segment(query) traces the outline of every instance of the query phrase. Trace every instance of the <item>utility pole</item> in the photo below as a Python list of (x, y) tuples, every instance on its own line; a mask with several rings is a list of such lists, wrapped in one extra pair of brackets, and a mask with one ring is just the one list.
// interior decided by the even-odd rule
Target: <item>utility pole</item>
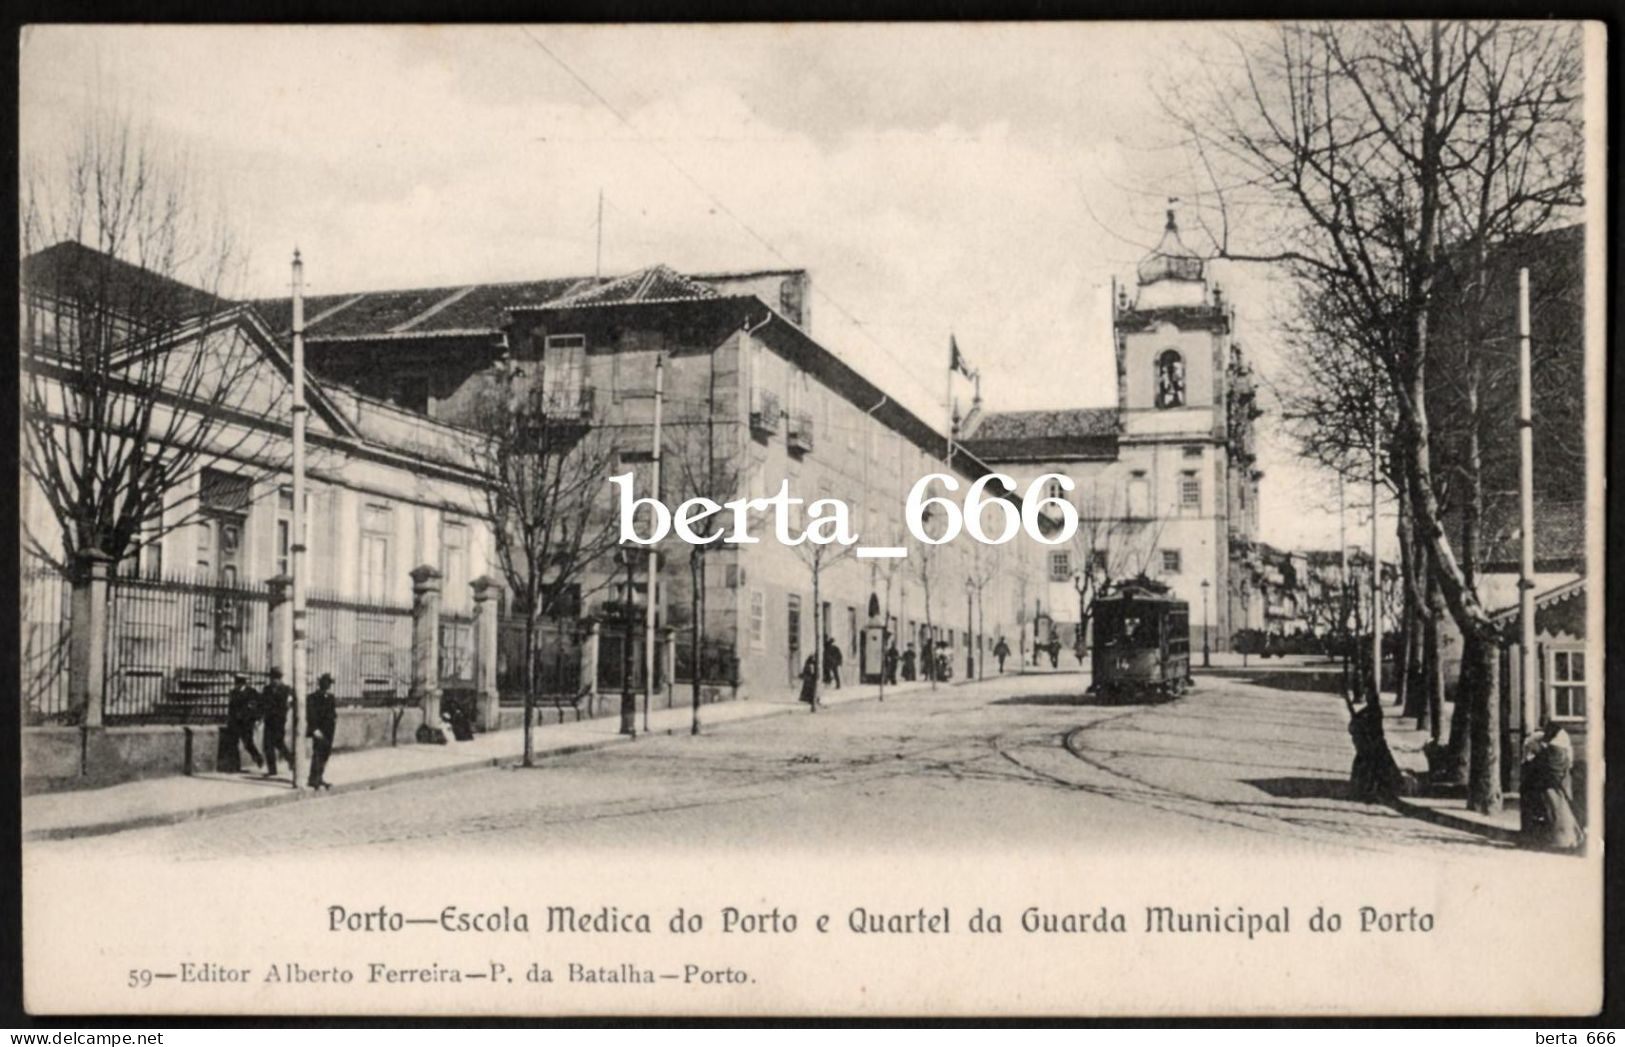
[[(655, 683), (655, 642), (656, 606), (660, 557), (659, 550), (652, 545), (647, 551), (647, 578), (648, 592), (645, 608), (645, 659), (644, 732), (649, 733), (649, 711)], [(660, 494), (664, 353), (657, 353), (655, 364), (655, 383), (653, 417), (651, 487), (650, 497), (659, 500)]]
[(301, 790), (308, 763), (308, 750), (305, 735), (307, 680), (306, 589), (307, 584), (305, 491), (306, 485), (306, 438), (307, 410), (305, 392), (303, 265), (300, 251), (295, 248), (292, 265), (292, 471), (292, 499), (290, 559), (292, 579), (292, 644), (290, 674), (293, 693), (291, 767), (293, 788)]
[(636, 738), (636, 701), (633, 688), (633, 661), (632, 654), (634, 631), (634, 620), (632, 609), (634, 595), (636, 554), (631, 545), (622, 545), (618, 555), (626, 571), (625, 592), (622, 609), (622, 622), (624, 634), (622, 656), (622, 685), (620, 719), (620, 733), (631, 738)]
[(599, 189), (596, 226), (595, 279), (600, 279), (602, 270), (601, 262), (602, 258), (603, 230), (603, 212), (604, 196), (602, 188)]
[(1531, 344), (1530, 337), (1529, 270), (1520, 267), (1518, 311), (1519, 350), (1520, 527), (1521, 533), (1519, 595), (1520, 622), (1520, 703), (1522, 738), (1527, 738), (1539, 725), (1534, 609), (1534, 541)]

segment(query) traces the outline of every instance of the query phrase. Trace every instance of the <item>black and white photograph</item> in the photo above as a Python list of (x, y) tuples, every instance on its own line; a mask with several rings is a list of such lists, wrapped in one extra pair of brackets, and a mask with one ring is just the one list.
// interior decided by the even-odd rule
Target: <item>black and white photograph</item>
[(1447, 21), (296, 26), (31, 24), (19, 31), (19, 678), (24, 1004), (31, 1015), (1126, 1017), (1595, 1014), (1602, 1006), (1607, 39), (1598, 23)]

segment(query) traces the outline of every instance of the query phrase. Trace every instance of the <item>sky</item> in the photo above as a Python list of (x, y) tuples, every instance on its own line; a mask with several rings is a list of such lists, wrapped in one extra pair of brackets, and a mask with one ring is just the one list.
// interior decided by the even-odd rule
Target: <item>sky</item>
[[(949, 334), (981, 374), (985, 406), (994, 410), (1110, 405), (1115, 395), (1108, 306), (1110, 290), (1159, 237), (1169, 197), (1188, 192), (1197, 176), (1159, 102), (1210, 31), (1181, 25), (976, 25), (537, 27), (28, 27), (22, 34), (20, 128), (23, 163), (50, 164), (84, 113), (116, 105), (184, 154), (248, 252), (239, 292), (247, 297), (287, 294), (290, 252), (301, 249), (310, 294), (592, 274), (598, 249), (598, 200), (603, 193), (602, 272), (619, 274), (661, 261), (683, 272), (798, 267), (810, 270), (814, 335), (919, 413), (940, 423)], [(1335, 483), (1299, 462), (1269, 414), (1261, 419), (1261, 537), (1287, 547), (1331, 547), (1338, 541)], [(1270, 273), (1221, 264), (1214, 271), (1238, 309), (1238, 337), (1263, 377), (1265, 410), (1278, 364), (1272, 326), (1280, 291)]]

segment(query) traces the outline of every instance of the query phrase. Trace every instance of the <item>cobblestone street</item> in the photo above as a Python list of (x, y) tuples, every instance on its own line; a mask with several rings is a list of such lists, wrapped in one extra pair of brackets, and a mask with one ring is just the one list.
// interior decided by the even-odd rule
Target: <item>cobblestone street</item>
[[(1332, 695), (1264, 686), (1225, 676), (1199, 676), (1197, 688), (1182, 700), (1158, 705), (1099, 705), (1079, 696), (1088, 678), (1074, 672), (1019, 676), (829, 708), (821, 712), (720, 725), (703, 736), (653, 735), (621, 747), (545, 761), (533, 769), (487, 769), (167, 827), (34, 846), (60, 857), (135, 854), (207, 861), (276, 853), (565, 847), (638, 849), (765, 848), (808, 843), (855, 851), (952, 849), (973, 836), (982, 847), (1085, 847), (1092, 853), (1165, 849), (1173, 839), (1211, 849), (1382, 851), (1424, 848), (1443, 854), (1517, 856), (1477, 836), (1343, 798), (1350, 752), (1341, 703)], [(343, 756), (334, 760), (332, 777), (343, 782)]]

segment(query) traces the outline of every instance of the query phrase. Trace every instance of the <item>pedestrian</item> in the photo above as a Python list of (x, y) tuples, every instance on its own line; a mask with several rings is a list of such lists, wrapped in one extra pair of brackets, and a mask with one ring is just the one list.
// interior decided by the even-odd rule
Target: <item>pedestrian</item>
[(817, 690), (819, 673), (816, 655), (809, 655), (804, 663), (801, 673), (801, 682), (800, 701), (816, 709)]
[(831, 636), (826, 638), (824, 646), (825, 682), (831, 684), (837, 689), (841, 689), (841, 682), (840, 671), (843, 659), (842, 652)]
[(1058, 668), (1058, 661), (1060, 648), (1060, 644), (1058, 640), (1053, 640), (1049, 643), (1047, 652), (1052, 669)]
[(331, 785), (325, 781), (325, 769), (332, 749), (336, 725), (336, 700), (331, 688), (335, 677), (325, 672), (319, 676), (317, 688), (307, 698), (307, 718), (309, 722), (306, 733), (312, 739), (312, 752), (310, 769), (307, 784), (312, 789), (331, 789)]
[(884, 653), (883, 666), (883, 678), (887, 684), (895, 686), (898, 681), (898, 671), (900, 656), (893, 640)]
[(901, 658), (901, 666), (902, 676), (905, 681), (912, 682), (916, 679), (916, 665), (917, 657), (914, 645), (911, 643), (906, 646)]
[(260, 694), (260, 714), (263, 719), (263, 741), (266, 766), (265, 777), (274, 777), (278, 774), (276, 759), (279, 752), (291, 767), (293, 758), (286, 745), (286, 724), (289, 707), (293, 696), (292, 690), (283, 682), (281, 669), (273, 666), (268, 673), (269, 681)]
[(1583, 843), (1584, 833), (1573, 810), (1571, 775), (1573, 760), (1571, 739), (1558, 722), (1550, 720), (1525, 744), (1520, 779), (1520, 805), (1522, 842), (1528, 847), (1566, 851), (1579, 850)]
[(1005, 662), (1010, 653), (1010, 649), (1004, 637), (1000, 636), (998, 639), (993, 652), (998, 664), (998, 671), (1001, 675), (1004, 672)]
[(257, 767), (263, 767), (264, 762), (254, 740), (254, 733), (260, 717), (261, 698), (257, 690), (252, 687), (246, 674), (239, 673), (234, 675), (234, 684), (229, 694), (226, 722), (221, 734), (221, 744), (218, 770), (228, 773), (242, 771), (241, 751), (245, 749)]

